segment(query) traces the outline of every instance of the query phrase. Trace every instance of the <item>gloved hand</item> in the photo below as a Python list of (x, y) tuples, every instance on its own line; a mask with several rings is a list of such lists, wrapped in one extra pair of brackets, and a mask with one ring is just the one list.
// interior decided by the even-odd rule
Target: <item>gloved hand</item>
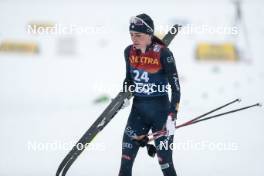
[(136, 142), (139, 146), (144, 147), (146, 146), (147, 150), (149, 156), (154, 157), (156, 153), (157, 153), (156, 148), (154, 145), (150, 144), (148, 144), (149, 140), (149, 139), (146, 135), (142, 135), (140, 136), (136, 136), (131, 139)]
[(126, 100), (125, 98), (122, 106), (121, 109), (123, 109), (129, 106), (130, 104), (130, 100), (126, 98)]
[(146, 145), (147, 149), (148, 155), (152, 157), (155, 157), (155, 155), (157, 152), (157, 150), (155, 146), (151, 144), (148, 144)]
[(174, 133), (176, 129), (176, 123), (177, 117), (177, 113), (169, 113), (166, 123), (165, 129), (167, 133), (166, 132), (166, 136), (170, 136), (175, 134)]

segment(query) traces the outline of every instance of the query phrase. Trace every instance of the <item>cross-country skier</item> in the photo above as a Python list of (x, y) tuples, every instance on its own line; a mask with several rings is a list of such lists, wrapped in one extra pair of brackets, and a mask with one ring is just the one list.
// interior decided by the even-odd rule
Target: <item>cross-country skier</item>
[[(156, 150), (159, 163), (164, 176), (176, 176), (176, 172), (173, 164), (171, 148), (159, 147), (160, 143), (166, 144), (167, 141), (168, 146), (172, 143), (180, 98), (180, 87), (174, 58), (172, 53), (154, 34), (154, 24), (152, 19), (146, 14), (141, 14), (131, 18), (129, 28), (130, 33), (133, 44), (128, 46), (125, 50), (124, 53), (126, 64), (126, 77), (124, 83), (124, 91), (130, 90), (134, 96), (132, 107), (125, 130), (123, 138), (121, 165), (119, 173), (119, 176), (132, 176), (132, 167), (140, 146), (146, 146), (148, 138), (146, 136), (151, 129), (153, 133), (164, 129), (168, 132), (166, 136), (156, 139), (154, 149), (149, 147), (149, 154), (152, 155)], [(168, 93), (169, 84), (170, 85), (171, 91), (171, 99), (169, 102)]]

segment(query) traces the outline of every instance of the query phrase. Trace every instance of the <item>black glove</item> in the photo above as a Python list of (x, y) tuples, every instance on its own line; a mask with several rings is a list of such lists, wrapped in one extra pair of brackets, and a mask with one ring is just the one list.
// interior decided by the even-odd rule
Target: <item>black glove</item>
[(148, 144), (146, 145), (147, 149), (148, 155), (152, 157), (155, 157), (156, 152), (157, 154), (156, 147), (155, 146), (151, 144)]

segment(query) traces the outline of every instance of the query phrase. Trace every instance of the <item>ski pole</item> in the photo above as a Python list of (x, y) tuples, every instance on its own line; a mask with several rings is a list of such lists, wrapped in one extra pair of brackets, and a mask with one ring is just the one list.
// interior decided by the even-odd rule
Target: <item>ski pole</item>
[[(248, 106), (236, 109), (222, 113), (208, 117), (201, 119), (195, 121), (190, 124), (189, 125), (192, 125), (196, 123), (208, 120), (214, 118), (229, 114), (240, 111), (254, 107), (259, 107), (263, 106), (259, 103), (258, 103)], [(178, 125), (180, 126), (176, 126), (176, 129), (186, 126), (188, 125), (186, 125)]]
[[(206, 117), (205, 116), (210, 114), (221, 109), (237, 102), (238, 102), (242, 101), (240, 99), (236, 99), (232, 101), (221, 106), (210, 111), (198, 116), (199, 117), (193, 118), (193, 119), (182, 124), (181, 126), (185, 126), (193, 122), (194, 121), (195, 121), (202, 118), (202, 117)], [(151, 136), (159, 135), (159, 134), (164, 132), (164, 130), (160, 130), (162, 131), (158, 131), (147, 135), (148, 137)]]
[(180, 128), (181, 126), (185, 126), (192, 123), (193, 122), (202, 118), (210, 114), (223, 108), (235, 103), (235, 102), (239, 102), (242, 100), (238, 99), (236, 99), (224, 105), (214, 109), (210, 111), (195, 118), (191, 120), (186, 122), (179, 126), (177, 127)]
[[(205, 118), (201, 118), (196, 120), (189, 120), (193, 122), (189, 123), (187, 123), (187, 122), (180, 125), (176, 126), (176, 129), (186, 126), (192, 125), (200, 122), (208, 120), (214, 118), (222, 116), (236, 112), (240, 111), (254, 107), (259, 107), (263, 106), (259, 103), (258, 103), (251, 105), (229, 111), (222, 113), (211, 116)], [(149, 142), (153, 140), (155, 140), (161, 137), (166, 135), (166, 131), (164, 130), (160, 130), (162, 131), (155, 132), (155, 134), (153, 133), (148, 135), (148, 136), (152, 136), (154, 137), (150, 138)]]

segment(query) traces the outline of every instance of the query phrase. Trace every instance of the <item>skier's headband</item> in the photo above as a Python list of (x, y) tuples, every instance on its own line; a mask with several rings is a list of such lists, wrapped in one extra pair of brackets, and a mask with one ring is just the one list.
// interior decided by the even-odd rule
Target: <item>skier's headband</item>
[(148, 29), (147, 28), (147, 33), (153, 33), (154, 31), (152, 27), (149, 26), (151, 25), (149, 25), (142, 19), (138, 17), (134, 16), (130, 18), (130, 25), (133, 24), (137, 26), (141, 26), (145, 25)]

